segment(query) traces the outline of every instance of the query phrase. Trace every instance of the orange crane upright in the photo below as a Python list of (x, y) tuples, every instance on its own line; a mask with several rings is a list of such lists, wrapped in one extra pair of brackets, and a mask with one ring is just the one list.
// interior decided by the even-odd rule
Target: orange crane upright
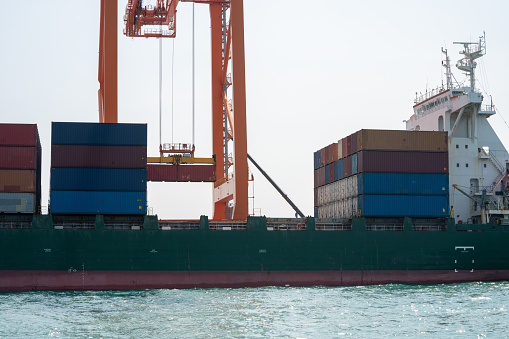
[[(216, 166), (216, 180), (213, 191), (214, 211), (213, 219), (224, 219), (228, 217), (239, 220), (245, 220), (248, 215), (248, 176), (245, 73), (243, 0), (158, 0), (156, 6), (142, 6), (142, 0), (128, 0), (124, 17), (125, 27), (124, 33), (130, 37), (145, 37), (174, 38), (176, 34), (176, 20), (177, 6), (179, 2), (194, 2), (209, 5), (211, 26), (212, 131), (213, 139), (213, 150)], [(99, 101), (100, 122), (117, 122), (117, 51), (116, 20), (117, 0), (101, 0), (101, 19), (99, 77), (100, 86)], [(228, 89), (232, 85), (233, 108), (228, 99)], [(233, 156), (231, 161), (228, 153), (228, 143), (233, 143)], [(229, 201), (233, 201), (233, 210), (231, 214), (226, 212)], [(228, 74), (230, 59), (232, 77)], [(229, 174), (229, 168), (234, 164), (234, 171)], [(229, 11), (229, 23), (227, 23), (227, 11)], [(153, 29), (149, 26), (160, 26)]]

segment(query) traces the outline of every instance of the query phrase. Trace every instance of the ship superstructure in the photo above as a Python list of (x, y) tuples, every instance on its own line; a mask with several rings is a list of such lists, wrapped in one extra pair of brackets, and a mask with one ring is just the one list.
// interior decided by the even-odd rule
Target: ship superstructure
[(488, 121), (496, 112), (493, 104), (483, 106), (483, 95), (475, 86), (475, 69), (477, 65), (475, 60), (486, 54), (485, 36), (481, 36), (478, 42), (454, 42), (463, 45), (462, 58), (455, 66), (469, 77), (469, 86), (454, 85), (449, 56), (447, 50), (441, 49), (445, 56), (443, 65), (446, 70), (447, 85), (416, 96), (413, 115), (406, 122), (406, 129), (418, 131), (447, 131), (449, 140), (449, 183), (451, 216), (454, 216), (457, 223), (482, 223), (499, 221), (503, 224), (509, 223), (506, 194), (509, 154)]

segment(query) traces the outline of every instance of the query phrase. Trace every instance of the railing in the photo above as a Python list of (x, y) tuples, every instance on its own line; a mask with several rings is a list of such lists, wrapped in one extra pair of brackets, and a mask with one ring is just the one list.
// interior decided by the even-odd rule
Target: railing
[(52, 225), (54, 229), (94, 229), (95, 227), (95, 222), (56, 222)]
[(306, 219), (302, 218), (267, 218), (267, 230), (272, 231), (276, 230), (277, 231), (281, 231), (283, 230), (288, 231), (301, 231), (307, 229), (306, 224)]
[(104, 227), (105, 229), (122, 230), (139, 230), (143, 229), (142, 224), (136, 223), (132, 223), (114, 222), (110, 222), (106, 223), (105, 221)]
[(331, 218), (315, 218), (315, 230), (320, 231), (352, 231), (351, 219)]
[(415, 104), (418, 104), (429, 99), (434, 96), (439, 94), (447, 90), (444, 86), (440, 86), (435, 89), (431, 89), (430, 91), (426, 91), (425, 93), (420, 95), (421, 96), (416, 96), (416, 98), (414, 101)]
[(198, 221), (159, 221), (159, 228), (162, 230), (199, 230), (200, 228), (200, 222)]
[(352, 226), (351, 224), (333, 223), (315, 223), (315, 230), (320, 231), (350, 231), (352, 230)]
[(227, 231), (232, 230), (246, 230), (247, 228), (247, 222), (243, 221), (212, 221), (210, 222), (209, 223), (209, 229), (212, 230), (223, 230)]
[(405, 227), (401, 224), (366, 224), (366, 231), (403, 231)]
[(415, 231), (445, 231), (447, 230), (447, 226), (445, 225), (434, 225), (430, 224), (432, 225), (412, 225), (412, 230)]
[(161, 148), (161, 152), (166, 153), (174, 153), (172, 152), (179, 153), (194, 153), (195, 149), (194, 145), (190, 143), (164, 143)]
[(30, 221), (0, 221), (0, 229), (22, 229), (31, 228), (32, 224), (32, 222)]

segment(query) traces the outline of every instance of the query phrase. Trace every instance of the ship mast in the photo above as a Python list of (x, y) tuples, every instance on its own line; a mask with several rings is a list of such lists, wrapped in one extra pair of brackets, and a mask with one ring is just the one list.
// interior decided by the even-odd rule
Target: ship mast
[(456, 67), (464, 72), (468, 75), (470, 75), (470, 91), (473, 92), (475, 91), (475, 77), (474, 73), (477, 64), (474, 60), (481, 57), (485, 54), (486, 49), (485, 38), (485, 34), (479, 38), (479, 42), (454, 42), (454, 44), (462, 44), (465, 49), (459, 53), (465, 55), (462, 59), (457, 62)]
[(446, 75), (447, 85), (447, 89), (449, 90), (453, 88), (452, 79), (452, 73), (450, 63), (450, 59), (447, 52), (447, 49), (442, 48), (442, 53), (446, 54), (445, 55), (445, 65), (442, 61), (443, 66), (446, 70), (445, 75)]

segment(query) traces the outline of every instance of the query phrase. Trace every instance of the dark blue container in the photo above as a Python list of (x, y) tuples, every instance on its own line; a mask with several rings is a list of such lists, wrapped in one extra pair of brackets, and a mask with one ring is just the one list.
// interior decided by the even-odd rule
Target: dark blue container
[(120, 191), (145, 192), (147, 188), (147, 171), (144, 169), (126, 169), (82, 168), (51, 168), (50, 191)]
[(358, 198), (358, 206), (361, 216), (369, 217), (449, 217), (449, 200), (448, 196), (420, 196), (398, 195), (360, 195)]
[(325, 184), (329, 184), (330, 182), (330, 165), (328, 164), (326, 165), (325, 166)]
[(142, 215), (146, 214), (146, 192), (123, 192), (81, 191), (52, 191), (50, 194), (50, 212), (53, 214), (110, 214), (133, 215)]
[(314, 152), (314, 168), (315, 170), (319, 168), (320, 166), (320, 153), (322, 152), (318, 151), (316, 152)]
[(357, 153), (356, 153), (352, 155), (352, 175), (356, 174), (357, 172)]
[(314, 209), (314, 218), (318, 218), (318, 207), (315, 206)]
[(343, 178), (343, 174), (342, 159), (339, 159), (335, 164), (334, 170), (335, 168), (334, 175), (334, 181), (335, 181), (339, 180)]
[(147, 124), (104, 123), (86, 123), (64, 122), (52, 122), (52, 138), (51, 143), (54, 145), (101, 145), (134, 146), (147, 146)]
[(358, 175), (358, 194), (384, 194), (407, 195), (449, 195), (449, 189), (448, 174), (413, 174), (390, 173), (362, 173)]

